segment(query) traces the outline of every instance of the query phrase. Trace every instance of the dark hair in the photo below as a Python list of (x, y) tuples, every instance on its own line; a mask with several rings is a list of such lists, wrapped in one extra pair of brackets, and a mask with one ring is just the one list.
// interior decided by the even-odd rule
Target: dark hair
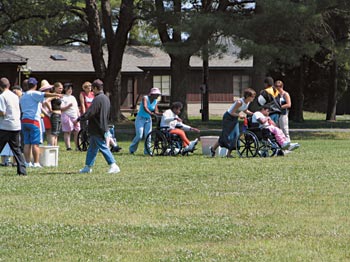
[(264, 84), (267, 84), (269, 86), (273, 86), (274, 85), (274, 81), (272, 77), (269, 76), (264, 79)]
[(71, 88), (72, 90), (73, 88), (73, 84), (71, 83), (64, 83), (63, 87), (63, 91), (64, 93)]
[(266, 104), (260, 107), (262, 108), (259, 109), (269, 109), (270, 111), (270, 105)]
[(170, 109), (172, 110), (175, 109), (182, 109), (183, 107), (183, 106), (182, 102), (173, 102), (171, 105)]
[(246, 98), (256, 96), (256, 91), (251, 88), (248, 88), (244, 89), (243, 95), (245, 99)]
[(22, 89), (19, 85), (15, 85), (11, 87), (10, 88), (11, 91), (18, 90), (22, 91)]

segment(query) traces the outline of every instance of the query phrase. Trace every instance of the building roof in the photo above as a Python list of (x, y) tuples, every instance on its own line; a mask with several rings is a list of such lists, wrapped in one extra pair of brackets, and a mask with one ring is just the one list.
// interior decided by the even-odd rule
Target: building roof
[(0, 49), (0, 63), (21, 64), (25, 64), (27, 63), (27, 59), (19, 55), (15, 54), (14, 53), (5, 51)]
[[(90, 51), (90, 47), (74, 46), (32, 46), (10, 46), (1, 48), (0, 51), (6, 53), (23, 58), (28, 59), (27, 66), (34, 72), (94, 72)], [(142, 72), (142, 68), (170, 68), (170, 58), (167, 53), (156, 47), (140, 46), (127, 46), (123, 57), (122, 72)], [(233, 52), (228, 54), (224, 54), (219, 57), (210, 58), (209, 65), (210, 68), (249, 68), (253, 67), (253, 59), (240, 59)], [(192, 56), (190, 62), (191, 67), (202, 67), (202, 61), (200, 57)]]

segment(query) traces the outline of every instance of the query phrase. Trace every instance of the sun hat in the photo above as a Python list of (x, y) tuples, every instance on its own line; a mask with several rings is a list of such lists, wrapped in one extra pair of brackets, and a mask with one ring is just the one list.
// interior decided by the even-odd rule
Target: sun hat
[(52, 88), (54, 86), (50, 84), (49, 83), (47, 80), (43, 79), (41, 82), (41, 85), (39, 91), (45, 91)]
[(161, 93), (159, 89), (154, 87), (153, 89), (152, 87), (149, 93), (149, 95), (161, 95)]
[(37, 85), (38, 82), (36, 78), (32, 77), (28, 79), (28, 84), (35, 85)]

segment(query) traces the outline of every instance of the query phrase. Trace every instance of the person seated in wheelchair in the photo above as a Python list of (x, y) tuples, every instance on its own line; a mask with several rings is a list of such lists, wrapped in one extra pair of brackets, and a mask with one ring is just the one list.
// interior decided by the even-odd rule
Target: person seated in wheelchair
[(269, 116), (270, 107), (267, 105), (263, 105), (260, 110), (255, 112), (252, 117), (252, 124), (257, 123), (259, 124), (259, 128), (264, 129), (268, 129), (274, 136), (277, 142), (283, 150), (287, 150), (291, 151), (295, 149), (299, 148), (300, 145), (297, 143), (290, 143), (286, 137), (283, 132), (273, 121)]
[(164, 128), (168, 130), (170, 134), (175, 134), (179, 136), (183, 142), (184, 150), (184, 152), (192, 152), (195, 148), (196, 144), (198, 143), (198, 139), (191, 141), (187, 138), (185, 131), (194, 131), (199, 133), (200, 131), (199, 129), (195, 128), (192, 127), (183, 123), (181, 118), (178, 115), (181, 111), (184, 105), (180, 102), (173, 102), (170, 108), (163, 113), (160, 123), (160, 128), (162, 129)]

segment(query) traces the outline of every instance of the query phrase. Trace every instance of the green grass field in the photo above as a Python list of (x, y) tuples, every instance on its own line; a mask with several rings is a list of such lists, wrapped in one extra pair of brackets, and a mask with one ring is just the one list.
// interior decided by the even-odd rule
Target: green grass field
[(59, 155), (59, 166), (40, 169), (30, 169), (28, 177), (17, 177), (14, 167), (0, 167), (0, 261), (346, 261), (350, 260), (349, 242), (350, 228), (350, 214), (349, 199), (350, 191), (349, 132), (308, 133), (292, 133), (292, 139), (301, 143), (301, 148), (283, 157), (243, 159), (211, 158), (202, 155), (200, 148), (195, 154), (188, 157), (145, 157), (140, 147), (136, 155), (126, 154), (131, 138), (125, 135), (120, 143), (124, 150), (115, 156), (122, 170), (120, 174), (107, 175), (108, 166), (100, 154), (91, 174), (78, 174), (78, 169), (84, 166), (85, 152), (66, 152), (62, 143)]

